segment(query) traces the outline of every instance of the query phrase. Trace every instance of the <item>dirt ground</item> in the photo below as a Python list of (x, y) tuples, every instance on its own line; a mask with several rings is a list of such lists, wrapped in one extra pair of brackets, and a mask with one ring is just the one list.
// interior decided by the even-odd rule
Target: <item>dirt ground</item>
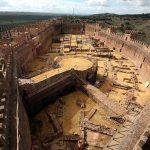
[[(135, 90), (134, 95), (136, 99), (136, 103), (137, 101), (140, 105), (144, 106), (148, 100), (148, 98), (150, 95), (150, 94), (146, 88), (144, 86), (144, 82), (138, 73), (138, 72), (136, 69), (136, 68), (132, 62), (128, 60), (122, 60), (122, 56), (117, 52), (114, 52), (113, 55), (114, 56), (118, 59), (117, 60), (111, 59), (110, 58), (110, 62), (108, 58), (100, 58), (100, 60), (98, 62), (99, 67), (98, 70), (98, 75), (103, 75), (105, 67), (104, 64), (105, 63), (107, 64), (108, 72), (108, 77), (104, 84), (103, 85), (100, 89), (104, 94), (109, 93), (109, 98), (117, 101), (120, 103), (124, 104), (125, 95), (124, 95), (127, 91), (128, 90), (124, 90), (117, 88), (112, 87), (112, 81), (114, 81), (112, 77), (113, 75), (113, 71), (111, 68), (112, 65), (116, 67), (121, 67), (120, 64), (121, 60), (123, 62), (122, 65), (127, 67), (130, 70), (124, 70), (128, 73), (119, 72), (118, 70), (117, 75), (117, 80), (114, 80), (118, 83), (122, 84), (127, 85), (133, 88), (133, 84), (123, 80), (126, 78), (129, 79), (131, 78), (131, 72), (133, 72), (136, 74), (138, 81), (138, 90)], [(111, 89), (111, 93), (110, 91)]]
[[(62, 98), (62, 99), (65, 103), (63, 109), (63, 116), (61, 117), (57, 117), (59, 121), (59, 122), (62, 126), (64, 135), (76, 134), (80, 134), (80, 113), (81, 111), (85, 111), (85, 115), (87, 115), (90, 110), (91, 112), (92, 108), (96, 108), (98, 110), (97, 111), (91, 120), (93, 123), (99, 125), (99, 124), (107, 126), (111, 128), (118, 128), (118, 125), (113, 122), (109, 119), (106, 117), (111, 116), (111, 113), (106, 110), (102, 105), (99, 105), (96, 103), (91, 99), (81, 92), (80, 91), (76, 91), (74, 92), (69, 94), (63, 97)], [(44, 140), (50, 133), (54, 132), (51, 127), (52, 127), (45, 112), (45, 110), (46, 110), (52, 113), (57, 114), (56, 111), (56, 104), (57, 102), (53, 103), (55, 104), (50, 105), (34, 117), (38, 120), (42, 121), (41, 135), (41, 139)], [(109, 136), (98, 133), (88, 131), (87, 134), (87, 140), (91, 142), (95, 142), (97, 141), (98, 143), (105, 144), (108, 140), (111, 137)], [(86, 104), (86, 108), (81, 108), (78, 106), (77, 106), (76, 102), (78, 99), (82, 99), (85, 103)]]

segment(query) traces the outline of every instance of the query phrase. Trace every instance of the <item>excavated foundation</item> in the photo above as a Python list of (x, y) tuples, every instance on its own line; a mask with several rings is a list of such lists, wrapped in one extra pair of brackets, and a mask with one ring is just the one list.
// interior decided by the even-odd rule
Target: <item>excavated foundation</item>
[[(34, 117), (30, 120), (31, 128), (31, 132), (33, 143), (33, 147), (36, 148), (36, 147), (45, 149), (50, 148), (53, 150), (60, 149), (72, 149), (81, 145), (92, 150), (103, 149), (113, 143), (113, 137), (118, 136), (120, 131), (127, 126), (128, 122), (132, 121), (133, 116), (129, 114), (134, 114), (134, 119), (137, 117), (148, 100), (149, 92), (145, 89), (143, 80), (141, 78), (134, 64), (119, 53), (104, 46), (100, 45), (101, 53), (97, 54), (92, 44), (92, 40), (88, 36), (80, 35), (61, 35), (59, 37), (61, 42), (59, 44), (52, 43), (53, 47), (52, 52), (40, 57), (46, 59), (43, 61), (40, 59), (34, 69), (34, 62), (32, 60), (30, 69), (31, 73), (25, 76), (27, 79), (20, 79), (20, 86), (24, 95), (24, 99), (29, 115)], [(42, 65), (49, 63), (47, 70), (42, 70), (38, 72), (35, 70), (41, 62), (47, 62)], [(82, 139), (82, 144), (78, 142)], [(127, 130), (126, 133), (122, 133), (125, 137)]]
[[(0, 67), (0, 84), (5, 87), (0, 89), (1, 102), (0, 111), (1, 123), (0, 121), (1, 128), (0, 132), (1, 136), (0, 142), (0, 147), (7, 149), (11, 147), (14, 149), (33, 150), (37, 149), (66, 150), (77, 150), (81, 149), (94, 150), (98, 150), (102, 149), (107, 150), (135, 150), (147, 147), (149, 142), (150, 104), (149, 100), (150, 96), (150, 63), (149, 46), (137, 41), (133, 40), (130, 34), (119, 35), (110, 28), (106, 29), (99, 23), (94, 24), (82, 23), (72, 23), (56, 19), (57, 20), (44, 21), (10, 30), (2, 33), (2, 37), (7, 38), (0, 42), (0, 53), (2, 56)], [(7, 40), (12, 38), (12, 41)]]

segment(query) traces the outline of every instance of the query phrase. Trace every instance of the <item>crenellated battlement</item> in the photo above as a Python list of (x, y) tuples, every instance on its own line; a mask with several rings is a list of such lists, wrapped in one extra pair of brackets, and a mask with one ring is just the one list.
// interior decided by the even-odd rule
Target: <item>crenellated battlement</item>
[(141, 34), (142, 32), (134, 30), (126, 30), (125, 33), (128, 34)]
[[(134, 34), (135, 35), (140, 33), (142, 32), (132, 30), (128, 30), (123, 34), (118, 34), (116, 31), (117, 28), (119, 28), (114, 26), (104, 29), (103, 25), (99, 24), (101, 23), (97, 23), (95, 24), (89, 24), (85, 25), (87, 29), (94, 31), (95, 30), (97, 32), (101, 31), (102, 32), (108, 35), (110, 35), (116, 38), (118, 38), (118, 40), (124, 40), (124, 42), (128, 41), (129, 42), (132, 44), (134, 44), (134, 45), (139, 47), (139, 46), (143, 48), (144, 49), (148, 49), (149, 47), (149, 45), (138, 40), (132, 39), (132, 36), (130, 36)], [(126, 39), (126, 38), (127, 34), (129, 38), (130, 37), (131, 38)]]

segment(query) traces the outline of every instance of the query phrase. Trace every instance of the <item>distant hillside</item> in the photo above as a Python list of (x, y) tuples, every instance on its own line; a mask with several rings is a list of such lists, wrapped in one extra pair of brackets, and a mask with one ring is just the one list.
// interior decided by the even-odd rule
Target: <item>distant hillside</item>
[(97, 21), (99, 21), (104, 22), (106, 27), (111, 26), (115, 26), (119, 28), (118, 32), (120, 33), (120, 34), (125, 32), (127, 30), (134, 30), (139, 31), (143, 34), (138, 35), (136, 38), (141, 41), (145, 43), (150, 44), (150, 14), (130, 14), (120, 15), (107, 13), (105, 14), (97, 14), (86, 16), (78, 17), (81, 19), (85, 19), (89, 22), (93, 23)]
[(134, 14), (130, 15), (132, 14), (127, 15), (129, 14), (124, 15), (120, 15), (120, 16), (129, 17), (138, 17), (150, 19), (150, 13), (146, 13), (148, 14)]
[(57, 17), (61, 16), (59, 14), (45, 13), (39, 13), (33, 12), (35, 13), (29, 12), (0, 12), (0, 32), (2, 32), (6, 30), (8, 30), (12, 28), (22, 24), (31, 23), (36, 21), (45, 20), (56, 17)]
[(7, 12), (3, 11), (0, 11), (0, 16), (5, 16), (9, 15), (14, 16), (22, 16), (26, 15), (35, 16), (59, 16), (64, 15), (66, 14), (60, 14), (50, 13), (46, 13), (42, 12), (44, 13), (40, 12), (42, 13), (38, 12), (9, 12), (5, 11)]
[(29, 12), (0, 12), (0, 24), (3, 25), (12, 24), (16, 24), (30, 22), (41, 20), (44, 20), (56, 17), (64, 16), (66, 14), (59, 14), (49, 13), (45, 13)]
[(88, 17), (111, 17), (115, 16), (126, 17), (139, 17), (146, 18), (150, 18), (150, 13), (144, 14), (127, 14), (121, 15), (110, 13), (105, 13), (103, 14), (98, 14), (88, 15)]
[(106, 27), (111, 26), (117, 26), (119, 30), (117, 31), (121, 34), (127, 30), (132, 30), (141, 31), (139, 32), (143, 33), (138, 36), (137, 35), (137, 39), (149, 44), (150, 44), (150, 14), (130, 14), (120, 15), (109, 13), (99, 14), (95, 14), (86, 16), (80, 15), (58, 14), (48, 13), (26, 12), (0, 12), (0, 32), (7, 30), (13, 27), (17, 26), (21, 24), (28, 23), (41, 20), (45, 20), (56, 17), (62, 17), (66, 20), (74, 20), (83, 19), (88, 21), (86, 22), (95, 23), (96, 21), (100, 21), (105, 23)]

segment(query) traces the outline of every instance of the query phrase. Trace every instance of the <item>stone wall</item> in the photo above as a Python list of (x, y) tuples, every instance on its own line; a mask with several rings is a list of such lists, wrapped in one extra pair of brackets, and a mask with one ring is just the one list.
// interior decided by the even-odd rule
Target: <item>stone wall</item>
[(118, 116), (125, 115), (127, 112), (128, 111), (117, 102), (111, 99), (110, 99), (103, 93), (98, 89), (92, 85), (83, 81), (79, 79), (77, 82), (76, 87), (82, 91), (87, 95), (93, 99), (93, 100), (97, 102), (97, 104), (103, 105), (103, 107), (104, 107), (110, 111), (115, 115), (120, 115)]
[(16, 46), (15, 47), (17, 51), (17, 59), (19, 66), (19, 68), (22, 70), (20, 71), (25, 71), (28, 63), (33, 59), (36, 55), (45, 53), (50, 51), (51, 46), (52, 42), (52, 37), (55, 35), (59, 34), (59, 30), (55, 32), (55, 24), (50, 24), (49, 27), (48, 27), (44, 30), (39, 33), (39, 34), (20, 45)]
[[(91, 25), (87, 25), (85, 33), (95, 38), (96, 39), (98, 39), (111, 49), (115, 50), (119, 52), (126, 58), (127, 58), (133, 62), (137, 68), (144, 81), (146, 80), (150, 82), (150, 55), (149, 46), (144, 44), (143, 43), (138, 41), (134, 41), (131, 39), (126, 37), (126, 35), (118, 35), (114, 33), (108, 33), (107, 31), (100, 29), (102, 28), (97, 29), (95, 24)], [(144, 134), (145, 130), (149, 124), (150, 120), (149, 118), (150, 114), (150, 103), (148, 103), (144, 108), (137, 119), (135, 121), (129, 132), (123, 139), (121, 143), (119, 143), (119, 149), (124, 150), (129, 150), (133, 149), (136, 144), (139, 140), (141, 135)], [(141, 150), (141, 146), (143, 145), (139, 145), (139, 147)], [(96, 34), (94, 31), (95, 28)]]
[(33, 85), (27, 85), (27, 86), (23, 88), (23, 92), (24, 102), (27, 107), (27, 108), (29, 115), (33, 115), (41, 110), (42, 108), (50, 103), (54, 102), (54, 100), (63, 94), (69, 89), (73, 86), (73, 80), (74, 80), (70, 71), (68, 71), (54, 76), (50, 78), (32, 86)]
[[(13, 34), (14, 41), (9, 46), (9, 41), (5, 41), (1, 42), (0, 52), (1, 56), (4, 55), (8, 55), (8, 51), (10, 53), (12, 48), (16, 52), (16, 56), (19, 72), (24, 69), (26, 69), (26, 66), (32, 58), (38, 54), (44, 53), (49, 51), (52, 41), (52, 36), (62, 33), (81, 34), (85, 34), (98, 39), (111, 49), (113, 49), (117, 51), (134, 62), (144, 80), (150, 81), (150, 47), (138, 41), (134, 41), (131, 39), (126, 37), (126, 35), (123, 36), (113, 33), (109, 30), (104, 30), (96, 24), (88, 24), (84, 25), (79, 23), (66, 23), (64, 22), (61, 26), (60, 22), (44, 22), (33, 25), (29, 25), (28, 27), (17, 28), (11, 31), (10, 39)], [(19, 95), (17, 84), (17, 68), (16, 64), (14, 57), (11, 62), (7, 65), (7, 89), (8, 91), (7, 96), (7, 100), (9, 108), (7, 108), (8, 112), (8, 117), (7, 121), (9, 121), (8, 132), (11, 136), (6, 136), (8, 142), (8, 146), (14, 149), (18, 148), (23, 150), (27, 150), (31, 148), (31, 139), (30, 134), (29, 123), (27, 115), (22, 100)], [(55, 99), (74, 83), (74, 79), (72, 75), (63, 75), (63, 79), (62, 76), (57, 82), (54, 78), (54, 82), (48, 83), (50, 82), (45, 82), (42, 91), (35, 91), (39, 93), (32, 96), (26, 101), (25, 106), (30, 109), (31, 112), (34, 113), (40, 110), (42, 106), (46, 105), (51, 99)], [(134, 145), (140, 136), (143, 132), (149, 121), (149, 104), (146, 105), (140, 116), (136, 121), (132, 131), (126, 138), (125, 136), (125, 142), (121, 144), (121, 148), (132, 149)], [(79, 73), (83, 78), (87, 78), (84, 73)], [(51, 97), (42, 101), (45, 97), (50, 95), (51, 93)], [(93, 72), (94, 77), (96, 72)], [(32, 112), (33, 109), (37, 110)], [(43, 89), (47, 87), (47, 90)]]
[(5, 86), (6, 91), (5, 95), (6, 101), (6, 107), (5, 109), (7, 113), (6, 114), (6, 126), (5, 124), (6, 130), (6, 138), (5, 136), (6, 144), (6, 149), (10, 149), (14, 150), (19, 149), (24, 150), (31, 149), (31, 139), (29, 123), (28, 118), (21, 99), (18, 88), (17, 71), (17, 66), (16, 59), (14, 51), (11, 52), (8, 58), (7, 66), (6, 79), (6, 88)]
[(139, 41), (134, 41), (131, 39), (126, 38), (126, 35), (119, 35), (115, 33), (113, 33), (108, 30), (106, 30), (102, 29), (95, 24), (88, 24), (86, 25), (85, 26), (85, 34), (100, 40), (102, 43), (103, 41), (105, 45), (111, 49), (115, 50), (122, 53), (123, 56), (131, 60), (135, 65), (139, 71), (139, 72), (143, 78), (143, 80), (146, 80), (150, 82), (150, 59), (149, 46)]
[(51, 47), (52, 41), (53, 36), (55, 36), (61, 33), (61, 24), (59, 23), (55, 24), (50, 24), (49, 28), (48, 28), (39, 35), (39, 42), (41, 45), (39, 52), (40, 53), (42, 53), (49, 52)]
[(78, 23), (67, 23), (65, 22), (61, 23), (61, 21), (52, 21), (48, 22), (40, 22), (36, 24), (31, 24), (24, 26), (15, 28), (9, 31), (8, 33), (12, 33), (8, 36), (14, 40), (11, 42), (11, 46), (7, 43), (10, 43), (10, 41), (6, 39), (6, 41), (3, 40), (0, 44), (2, 43), (0, 50), (2, 56), (5, 51), (6, 53), (6, 49), (10, 49), (10, 47), (11, 47), (17, 51), (17, 55), (18, 67), (20, 74), (21, 72), (26, 70), (27, 65), (36, 55), (45, 53), (50, 51), (52, 42), (52, 37), (62, 33), (73, 34), (84, 34), (84, 24)]
[(26, 43), (18, 47), (17, 48), (17, 57), (18, 67), (19, 67), (21, 72), (26, 70), (26, 67), (29, 61), (31, 61), (36, 54), (34, 52), (34, 44), (32, 43), (28, 44), (30, 43)]
[(62, 33), (65, 34), (84, 34), (84, 24), (79, 23), (75, 23), (63, 22), (62, 25)]
[(27, 115), (27, 112), (26, 111), (21, 97), (18, 94), (18, 117), (19, 121), (18, 130), (19, 134), (18, 132), (20, 138), (19, 143), (19, 149), (22, 150), (30, 150), (31, 148), (31, 142), (32, 144), (30, 130), (29, 119)]
[[(61, 25), (58, 21), (58, 23), (52, 23), (47, 26), (44, 29), (40, 23), (36, 25), (29, 25), (29, 27), (17, 28), (12, 30), (11, 32), (14, 39), (14, 40), (11, 45), (9, 45), (7, 40), (1, 43), (2, 45), (0, 51), (2, 55), (7, 56), (4, 58), (7, 58), (8, 52), (10, 53), (11, 51), (15, 52), (16, 56), (16, 58), (12, 58), (13, 62), (11, 61), (7, 66), (7, 71), (11, 70), (7, 74), (7, 81), (9, 86), (7, 88), (9, 92), (8, 94), (8, 98), (10, 101), (9, 105), (7, 109), (9, 109), (9, 119), (6, 120), (9, 121), (8, 133), (12, 136), (11, 137), (6, 135), (6, 139), (7, 137), (9, 138), (5, 140), (9, 143), (6, 145), (12, 149), (18, 149), (27, 150), (31, 149), (31, 139), (29, 123), (28, 117), (26, 112), (25, 107), (28, 103), (23, 104), (23, 102), (20, 96), (19, 97), (19, 93), (17, 85), (17, 67), (15, 64), (15, 60), (17, 60), (18, 68), (18, 72), (21, 73), (23, 69), (24, 70), (25, 70), (27, 65), (33, 58), (35, 56), (42, 53), (49, 52), (51, 45), (53, 36), (61, 33)], [(72, 81), (70, 77), (68, 79), (68, 77), (64, 80), (60, 80), (62, 86), (56, 82), (55, 83), (57, 84), (51, 85), (51, 87), (47, 89), (49, 90), (44, 92), (42, 99), (43, 98), (47, 95), (51, 94), (53, 100), (54, 99), (64, 92), (64, 91), (67, 87), (69, 89), (73, 82)], [(41, 101), (34, 103), (34, 100), (29, 102), (33, 103), (31, 104), (36, 104), (36, 106), (33, 105), (32, 110), (37, 108), (37, 110), (41, 109), (37, 106), (41, 107), (47, 103), (47, 101), (41, 103)], [(80, 30), (80, 26), (79, 25), (72, 28), (72, 26), (69, 32), (76, 30), (76, 32), (81, 33), (79, 30)], [(41, 100), (39, 97), (42, 95), (38, 95), (38, 98)], [(37, 32), (37, 29), (40, 29), (40, 31)], [(29, 33), (26, 36), (25, 32)], [(33, 29), (37, 27), (36, 31)], [(5, 53), (7, 49), (8, 49), (7, 53)], [(48, 92), (51, 91), (51, 93)], [(41, 94), (40, 91), (39, 94)], [(8, 68), (11, 67), (10, 69)]]
[(0, 54), (4, 59), (4, 57), (7, 58), (7, 56), (12, 48), (13, 49), (16, 51), (17, 51), (17, 59), (19, 66), (18, 65), (20, 74), (22, 70), (26, 70), (26, 67), (27, 65), (36, 55), (45, 53), (50, 51), (52, 42), (52, 37), (61, 33), (62, 26), (61, 21), (58, 21), (48, 20), (46, 21), (37, 22), (33, 24), (31, 24), (23, 25), (12, 29), (3, 33), (2, 34), (4, 38), (0, 41)]
[[(52, 77), (46, 78), (44, 80), (37, 83), (32, 82), (30, 83), (22, 84), (20, 87), (22, 90), (23, 97), (25, 98), (24, 101), (26, 104), (29, 114), (34, 114), (43, 108), (43, 107), (52, 102), (58, 97), (65, 93), (65, 91), (69, 91), (69, 89), (73, 89), (70, 87), (74, 87), (76, 79), (77, 75), (78, 76), (83, 80), (88, 81), (91, 83), (95, 83), (96, 78), (97, 74), (97, 64), (93, 59), (93, 66), (92, 66), (86, 70), (81, 71), (72, 69), (67, 71), (59, 72), (59, 68), (54, 71), (58, 71), (58, 73)], [(30, 81), (31, 79), (27, 80)]]

